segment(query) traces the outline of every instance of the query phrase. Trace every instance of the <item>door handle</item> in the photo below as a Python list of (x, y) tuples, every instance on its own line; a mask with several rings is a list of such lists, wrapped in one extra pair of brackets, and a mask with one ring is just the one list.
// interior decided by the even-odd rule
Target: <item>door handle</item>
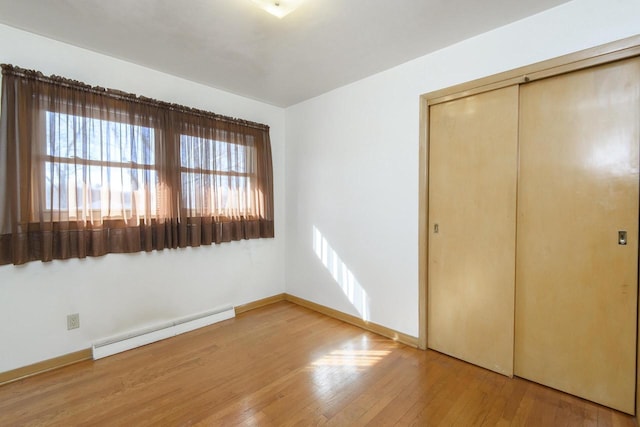
[(627, 232), (625, 231), (618, 231), (618, 244), (621, 245), (626, 245), (627, 243)]

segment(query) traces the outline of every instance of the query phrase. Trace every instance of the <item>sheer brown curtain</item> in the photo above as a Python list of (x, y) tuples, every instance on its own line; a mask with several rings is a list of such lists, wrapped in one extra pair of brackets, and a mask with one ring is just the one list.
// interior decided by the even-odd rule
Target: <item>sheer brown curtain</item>
[(34, 71), (2, 65), (2, 100), (0, 124), (0, 264), (20, 264), (34, 260), (50, 260), (203, 245), (250, 238), (273, 237), (273, 194), (271, 153), (268, 126), (87, 85), (59, 77), (48, 77)]

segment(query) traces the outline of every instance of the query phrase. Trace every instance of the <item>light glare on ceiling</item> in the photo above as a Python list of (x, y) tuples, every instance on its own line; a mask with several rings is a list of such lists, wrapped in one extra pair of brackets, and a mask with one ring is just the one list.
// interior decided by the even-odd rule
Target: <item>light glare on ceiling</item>
[(297, 8), (302, 4), (304, 0), (251, 0), (255, 3), (262, 9), (275, 16), (279, 18), (283, 18)]

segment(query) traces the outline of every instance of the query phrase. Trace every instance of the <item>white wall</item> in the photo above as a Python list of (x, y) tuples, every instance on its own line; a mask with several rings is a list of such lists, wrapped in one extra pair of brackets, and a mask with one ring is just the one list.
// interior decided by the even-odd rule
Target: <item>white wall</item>
[[(418, 192), (419, 96), (424, 93), (634, 35), (640, 33), (640, 0), (576, 0), (540, 14), (481, 35), (286, 109), (286, 173), (287, 215), (286, 274), (287, 292), (342, 311), (365, 317), (374, 322), (414, 336), (418, 335)], [(314, 247), (313, 227), (322, 233), (319, 258)], [(352, 280), (344, 279), (344, 272), (353, 274)]]
[[(0, 373), (9, 370), (88, 347), (98, 339), (229, 304), (237, 305), (284, 292), (284, 246), (285, 242), (284, 179), (284, 110), (89, 51), (0, 25), (0, 62), (79, 80), (94, 85), (112, 88), (271, 125), (274, 177), (276, 238), (227, 243), (206, 247), (127, 255), (113, 254), (94, 259), (30, 263), (24, 266), (0, 265)], [(66, 314), (80, 313), (80, 329), (66, 331)]]

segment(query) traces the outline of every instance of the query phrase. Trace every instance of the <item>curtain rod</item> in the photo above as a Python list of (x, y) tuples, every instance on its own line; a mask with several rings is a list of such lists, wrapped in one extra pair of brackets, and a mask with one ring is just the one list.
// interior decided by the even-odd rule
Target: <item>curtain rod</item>
[(142, 104), (161, 107), (174, 111), (190, 114), (235, 124), (238, 124), (261, 130), (269, 130), (269, 126), (264, 124), (222, 115), (204, 110), (158, 100), (114, 89), (92, 86), (79, 81), (55, 75), (47, 76), (39, 71), (26, 69), (9, 64), (1, 64), (3, 75), (13, 75), (19, 77), (56, 85), (72, 89), (80, 90), (98, 95), (107, 96), (114, 99), (129, 101)]

